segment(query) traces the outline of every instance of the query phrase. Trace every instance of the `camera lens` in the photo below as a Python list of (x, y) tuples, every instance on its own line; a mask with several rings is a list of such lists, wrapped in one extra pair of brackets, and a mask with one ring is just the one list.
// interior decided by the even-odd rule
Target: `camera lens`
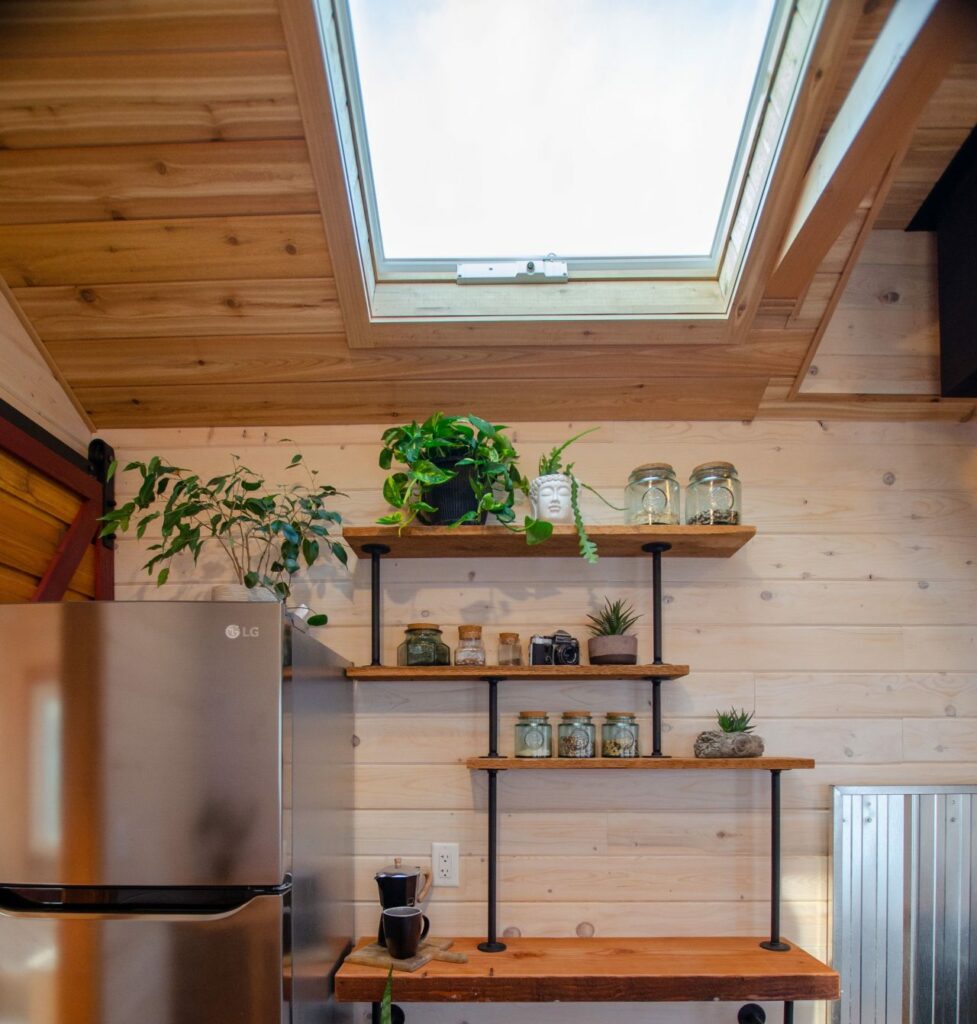
[(560, 664), (567, 665), (576, 665), (579, 661), (579, 648), (575, 645), (566, 644), (554, 648), (554, 661)]

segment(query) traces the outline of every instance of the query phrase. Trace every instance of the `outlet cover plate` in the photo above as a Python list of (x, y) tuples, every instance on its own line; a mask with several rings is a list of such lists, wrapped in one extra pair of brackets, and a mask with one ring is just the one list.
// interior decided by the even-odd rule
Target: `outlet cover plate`
[(434, 886), (455, 887), (460, 886), (459, 867), (459, 845), (455, 843), (446, 843), (432, 842), (432, 870)]

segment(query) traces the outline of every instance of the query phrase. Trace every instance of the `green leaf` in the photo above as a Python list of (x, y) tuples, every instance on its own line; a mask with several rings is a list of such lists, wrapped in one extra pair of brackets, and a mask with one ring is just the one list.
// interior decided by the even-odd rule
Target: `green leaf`
[(383, 448), (380, 453), (379, 460), (379, 467), (385, 470), (389, 470), (392, 464), (393, 452), (390, 448)]
[(393, 512), (378, 518), (377, 523), (381, 525), (396, 525), (400, 524), (402, 520), (402, 516), (401, 512)]
[(341, 564), (345, 566), (348, 565), (348, 554), (345, 547), (342, 544), (335, 542), (330, 545), (333, 554)]
[(308, 625), (313, 626), (323, 626), (327, 624), (328, 620), (328, 616), (318, 612), (317, 614), (311, 615), (305, 620)]
[(251, 589), (258, 585), (259, 581), (259, 576), (257, 572), (253, 571), (249, 571), (244, 574), (243, 582), (245, 586)]
[(543, 520), (537, 520), (527, 516), (524, 522), (524, 526), (528, 545), (534, 545), (542, 543), (552, 536), (553, 528), (553, 524)]
[(251, 492), (259, 490), (262, 485), (261, 481), (242, 480), (241, 485), (244, 490)]
[(311, 567), (315, 562), (319, 554), (319, 546), (318, 542), (310, 538), (305, 538), (302, 543), (302, 552), (306, 562), (307, 566)]
[(167, 580), (169, 576), (170, 571), (169, 567), (164, 567), (159, 573), (157, 577), (157, 586), (162, 586)]
[(387, 503), (397, 508), (401, 508), (405, 500), (404, 488), (408, 482), (408, 478), (406, 474), (402, 473), (396, 473), (385, 479), (383, 486), (383, 496)]
[(292, 458), (289, 464), (289, 468), (298, 465), (302, 460), (302, 456), (300, 453), (296, 453)]
[(106, 482), (113, 479), (118, 468), (118, 460), (113, 459), (110, 463), (106, 473)]

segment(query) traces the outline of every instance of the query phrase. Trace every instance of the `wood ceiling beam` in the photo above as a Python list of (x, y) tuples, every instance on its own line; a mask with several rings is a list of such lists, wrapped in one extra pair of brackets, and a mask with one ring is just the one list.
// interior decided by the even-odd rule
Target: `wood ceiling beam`
[(975, 30), (972, 6), (965, 0), (898, 0), (806, 176), (800, 200), (778, 262), (765, 293), (770, 297), (796, 298), (803, 294), (819, 265), (855, 213), (864, 196), (882, 177), (895, 155), (906, 148), (923, 109)]

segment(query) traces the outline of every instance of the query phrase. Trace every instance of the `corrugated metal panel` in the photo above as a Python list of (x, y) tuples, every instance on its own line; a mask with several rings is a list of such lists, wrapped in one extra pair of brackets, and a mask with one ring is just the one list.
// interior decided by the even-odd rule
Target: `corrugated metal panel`
[(833, 940), (833, 965), (842, 977), (842, 999), (833, 1006), (833, 1024), (975, 1024), (977, 1014), (977, 786), (887, 787), (834, 787)]

